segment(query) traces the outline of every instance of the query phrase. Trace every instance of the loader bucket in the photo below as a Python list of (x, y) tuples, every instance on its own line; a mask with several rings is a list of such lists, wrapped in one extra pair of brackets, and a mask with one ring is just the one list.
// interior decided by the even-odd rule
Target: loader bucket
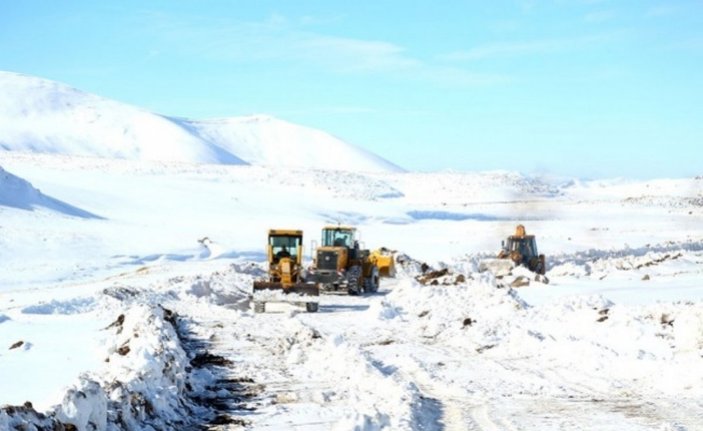
[(490, 259), (485, 259), (480, 262), (478, 268), (479, 272), (485, 272), (487, 271), (492, 273), (495, 277), (508, 275), (512, 271), (515, 266), (514, 262), (509, 259), (494, 258)]
[(379, 275), (383, 277), (394, 277), (396, 273), (394, 261), (394, 257), (392, 253), (386, 250), (380, 249), (371, 251), (370, 260), (374, 262), (379, 271)]

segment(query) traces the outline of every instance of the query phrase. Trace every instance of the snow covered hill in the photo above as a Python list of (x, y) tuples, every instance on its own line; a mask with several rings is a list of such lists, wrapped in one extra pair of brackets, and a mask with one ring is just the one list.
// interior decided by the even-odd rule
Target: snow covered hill
[(0, 102), (0, 148), (5, 150), (137, 160), (152, 160), (194, 163), (271, 165), (279, 166), (377, 172), (398, 172), (399, 167), (365, 150), (347, 143), (324, 132), (264, 116), (258, 116), (201, 121), (166, 117), (146, 110), (93, 95), (54, 81), (8, 72), (0, 72), (0, 94), (4, 95)]
[(173, 121), (147, 111), (89, 94), (56, 82), (12, 73), (2, 72), (0, 76), (0, 92), (4, 96), (0, 102), (0, 147), (8, 150), (140, 160), (161, 160), (203, 163), (245, 163), (234, 156), (223, 152), (216, 146), (202, 141)]
[(37, 189), (33, 187), (31, 183), (6, 171), (0, 165), (0, 207), (10, 207), (27, 210), (32, 210), (37, 207), (42, 207), (68, 215), (84, 218), (97, 218), (95, 215), (43, 194)]
[(290, 123), (265, 115), (218, 119), (199, 121), (185, 121), (181, 124), (188, 124), (200, 137), (209, 142), (215, 142), (224, 149), (253, 165), (265, 165), (353, 171), (360, 170), (365, 171), (396, 172), (401, 170), (399, 167), (376, 155), (363, 149), (348, 144), (325, 132)]

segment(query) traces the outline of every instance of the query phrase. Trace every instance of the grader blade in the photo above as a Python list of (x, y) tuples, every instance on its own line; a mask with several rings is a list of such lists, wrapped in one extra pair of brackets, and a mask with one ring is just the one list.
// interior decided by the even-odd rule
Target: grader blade
[(318, 285), (314, 283), (297, 283), (287, 286), (279, 282), (272, 282), (258, 281), (254, 283), (254, 288), (253, 288), (255, 296), (259, 295), (263, 296), (296, 295), (310, 297), (319, 297), (320, 293), (320, 290)]
[(307, 312), (317, 312), (319, 307), (319, 301), (320, 289), (318, 284), (314, 283), (296, 283), (292, 285), (285, 285), (279, 282), (267, 282), (262, 281), (254, 283), (252, 298), (255, 313), (262, 313), (266, 311), (266, 304), (271, 303), (286, 303), (298, 306), (304, 306)]

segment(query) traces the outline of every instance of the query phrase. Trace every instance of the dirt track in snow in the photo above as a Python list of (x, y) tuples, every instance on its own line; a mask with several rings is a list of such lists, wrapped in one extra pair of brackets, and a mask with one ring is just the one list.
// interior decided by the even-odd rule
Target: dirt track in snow
[(209, 308), (199, 316), (193, 316), (197, 336), (210, 341), (210, 351), (231, 361), (223, 372), (234, 381), (252, 381), (241, 388), (252, 396), (226, 414), (243, 421), (233, 425), (218, 425), (215, 429), (241, 429), (243, 423), (250, 429), (283, 429), (306, 430), (348, 429), (372, 430), (385, 425), (391, 429), (436, 430), (557, 430), (561, 429), (640, 430), (694, 430), (703, 427), (700, 414), (703, 402), (690, 399), (656, 398), (636, 395), (636, 387), (623, 388), (601, 376), (567, 373), (559, 367), (551, 368), (534, 357), (513, 358), (490, 357), (490, 351), (480, 354), (456, 343), (447, 344), (434, 338), (413, 333), (413, 326), (367, 319), (371, 303), (381, 302), (397, 281), (387, 280), (380, 294), (362, 297), (332, 295), (323, 297), (320, 312), (315, 314), (299, 313), (281, 305), (280, 311), (254, 315), (243, 314), (220, 308), (215, 312)]

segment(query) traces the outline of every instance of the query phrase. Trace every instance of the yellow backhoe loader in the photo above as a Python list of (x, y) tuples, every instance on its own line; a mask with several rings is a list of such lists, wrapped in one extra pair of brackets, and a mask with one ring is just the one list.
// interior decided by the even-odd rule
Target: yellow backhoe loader
[(518, 225), (514, 235), (509, 236), (506, 241), (503, 241), (501, 249), (496, 258), (483, 260), (479, 265), (479, 271), (489, 271), (498, 276), (508, 274), (515, 266), (524, 266), (533, 272), (541, 275), (545, 275), (546, 269), (545, 256), (538, 253), (535, 235), (527, 235), (524, 225)]
[(254, 312), (264, 312), (267, 302), (286, 302), (300, 305), (304, 304), (307, 312), (318, 312), (320, 286), (314, 282), (305, 282), (302, 276), (303, 234), (302, 230), (293, 230), (273, 229), (268, 232), (267, 254), (268, 258), (268, 280), (255, 281), (253, 287)]

